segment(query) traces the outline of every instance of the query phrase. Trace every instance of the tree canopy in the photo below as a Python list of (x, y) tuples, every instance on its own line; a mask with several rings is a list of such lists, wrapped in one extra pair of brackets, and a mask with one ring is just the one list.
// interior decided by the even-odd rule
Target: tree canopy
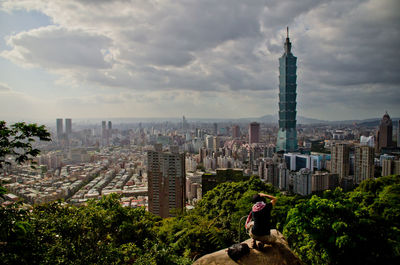
[(400, 176), (389, 176), (364, 181), (355, 191), (345, 193), (339, 188), (334, 191), (326, 191), (321, 197), (315, 196), (298, 204), (289, 211), (283, 231), (290, 244), (304, 262), (308, 264), (397, 264), (400, 258)]
[(33, 148), (33, 143), (38, 140), (45, 141), (51, 141), (50, 134), (46, 129), (44, 125), (39, 126), (36, 124), (27, 124), (24, 122), (15, 123), (8, 127), (5, 121), (0, 121), (0, 169), (6, 164), (10, 164), (10, 162), (6, 160), (7, 156), (10, 156), (19, 164), (30, 161), (40, 153), (40, 150), (36, 148)]
[(364, 181), (356, 190), (347, 193), (339, 189), (324, 192), (321, 196), (284, 196), (272, 186), (264, 183), (256, 176), (247, 181), (226, 183), (221, 184), (206, 194), (193, 210), (178, 212), (176, 217), (163, 219), (148, 212), (143, 208), (126, 208), (121, 206), (118, 196), (113, 194), (96, 201), (91, 201), (85, 206), (71, 206), (60, 201), (34, 206), (31, 211), (27, 211), (18, 204), (0, 208), (0, 260), (7, 264), (190, 264), (195, 259), (248, 238), (245, 233), (243, 216), (247, 216), (252, 206), (251, 199), (254, 194), (261, 192), (273, 194), (279, 198), (272, 212), (272, 224), (284, 234), (292, 248), (305, 264), (397, 264), (400, 257), (400, 176), (390, 176)]

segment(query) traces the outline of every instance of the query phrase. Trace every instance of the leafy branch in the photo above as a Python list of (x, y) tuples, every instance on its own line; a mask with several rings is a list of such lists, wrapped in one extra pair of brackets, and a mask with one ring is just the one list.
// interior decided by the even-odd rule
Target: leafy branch
[(33, 143), (38, 140), (43, 141), (51, 141), (50, 134), (47, 130), (44, 125), (39, 126), (36, 124), (27, 124), (24, 122), (19, 122), (12, 125), (8, 127), (5, 121), (0, 121), (0, 169), (6, 164), (11, 164), (7, 159), (8, 155), (9, 156), (13, 157), (15, 162), (21, 164), (28, 161), (32, 162), (33, 158), (40, 154), (40, 150), (33, 147)]

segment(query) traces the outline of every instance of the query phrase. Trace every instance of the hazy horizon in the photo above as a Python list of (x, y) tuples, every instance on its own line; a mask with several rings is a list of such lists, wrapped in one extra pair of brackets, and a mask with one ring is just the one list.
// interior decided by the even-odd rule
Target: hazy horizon
[[(96, 125), (100, 126), (100, 121), (111, 121), (116, 124), (144, 123), (142, 124), (151, 123), (160, 123), (167, 122), (178, 123), (182, 122), (182, 116), (178, 117), (100, 117), (96, 118), (90, 117), (83, 117), (79, 118), (75, 117), (60, 117), (49, 119), (14, 119), (4, 120), (9, 123), (22, 122), (44, 124), (51, 127), (55, 127), (57, 118), (60, 118), (64, 120), (68, 118), (72, 119), (72, 123), (76, 125)], [(259, 117), (228, 118), (210, 117), (186, 117), (187, 122), (192, 123), (200, 122), (201, 123), (232, 123), (241, 124), (255, 121), (268, 124), (274, 124), (278, 127), (278, 115), (271, 115), (267, 114)], [(354, 119), (332, 120), (322, 120), (299, 116), (296, 123), (305, 125), (310, 124), (318, 124), (319, 122), (328, 124), (333, 123), (335, 124), (339, 122), (350, 123), (356, 121), (367, 122), (381, 119), (381, 117), (372, 117), (365, 119)], [(395, 121), (400, 120), (400, 117), (396, 117), (390, 116), (394, 123), (394, 127), (398, 127)], [(266, 121), (264, 123), (261, 119), (268, 116)]]

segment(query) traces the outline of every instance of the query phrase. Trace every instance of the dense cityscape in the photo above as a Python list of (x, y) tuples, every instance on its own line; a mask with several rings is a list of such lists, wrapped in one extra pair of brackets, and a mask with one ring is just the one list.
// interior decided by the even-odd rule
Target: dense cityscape
[[(347, 125), (298, 125), (299, 152), (276, 153), (277, 126), (273, 124), (265, 124), (254, 122), (248, 124), (216, 123), (191, 123), (184, 116), (181, 123), (168, 122), (151, 124), (132, 124), (132, 129), (120, 129), (108, 121), (104, 121), (98, 125), (76, 125), (69, 119), (58, 119), (52, 130), (53, 141), (49, 143), (37, 143), (42, 152), (37, 159), (37, 169), (32, 169), (29, 165), (21, 166), (15, 165), (7, 168), (2, 176), (2, 181), (11, 193), (9, 197), (15, 199), (14, 195), (24, 198), (27, 203), (41, 203), (59, 199), (63, 199), (70, 203), (77, 204), (115, 192), (122, 195), (121, 202), (127, 206), (148, 206), (148, 162), (147, 151), (154, 150), (154, 145), (160, 145), (172, 154), (185, 153), (179, 166), (186, 171), (181, 173), (180, 178), (184, 178), (185, 187), (181, 188), (187, 202), (187, 207), (193, 206), (210, 187), (219, 183), (218, 179), (231, 169), (243, 179), (256, 175), (266, 182), (284, 191), (305, 195), (337, 187), (349, 190), (365, 179), (393, 174), (400, 174), (399, 150), (396, 144), (399, 134), (388, 114), (384, 114), (379, 126), (351, 124)], [(207, 188), (202, 190), (204, 184)]]
[(206, 192), (223, 182), (249, 179), (253, 175), (283, 191), (305, 196), (341, 187), (345, 191), (351, 190), (366, 179), (400, 173), (400, 120), (396, 121), (397, 129), (386, 111), (377, 127), (375, 123), (339, 125), (320, 124), (296, 125), (296, 60), (291, 51), (291, 44), (288, 31), (283, 54), (280, 60), (279, 111), (279, 125), (254, 122), (235, 124), (231, 121), (207, 123), (190, 122), (184, 115), (180, 122), (121, 124), (116, 125), (111, 121), (103, 121), (99, 124), (74, 124), (71, 118), (59, 118), (51, 128), (52, 142), (37, 144), (42, 154), (35, 159), (38, 167), (12, 165), (4, 169), (0, 181), (10, 191), (2, 205), (9, 204), (21, 197), (28, 203), (37, 204), (62, 199), (71, 204), (79, 204), (113, 193), (121, 194), (121, 204), (128, 207), (144, 206), (153, 213), (165, 217), (171, 216), (173, 210), (194, 207)]

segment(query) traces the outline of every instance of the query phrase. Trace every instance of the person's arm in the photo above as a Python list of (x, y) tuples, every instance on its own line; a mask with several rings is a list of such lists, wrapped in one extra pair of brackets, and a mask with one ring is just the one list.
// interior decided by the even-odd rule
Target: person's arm
[(258, 194), (262, 197), (265, 197), (271, 200), (271, 204), (274, 206), (277, 200), (277, 198), (271, 195), (266, 194), (262, 193), (260, 193)]
[(252, 217), (252, 212), (251, 210), (248, 216), (245, 224), (245, 227), (247, 230), (247, 226), (250, 221), (251, 221)]

